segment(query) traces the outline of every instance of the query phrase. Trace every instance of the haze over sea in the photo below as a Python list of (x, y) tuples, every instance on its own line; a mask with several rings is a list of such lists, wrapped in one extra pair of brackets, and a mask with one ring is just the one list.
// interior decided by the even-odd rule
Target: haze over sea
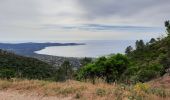
[(97, 57), (111, 54), (118, 53), (124, 53), (126, 47), (130, 45), (134, 47), (135, 41), (133, 40), (88, 40), (84, 41), (74, 41), (74, 43), (85, 43), (85, 45), (68, 46), (56, 46), (46, 47), (46, 48), (39, 51), (36, 51), (36, 53), (41, 54), (51, 55), (56, 56), (73, 57)]

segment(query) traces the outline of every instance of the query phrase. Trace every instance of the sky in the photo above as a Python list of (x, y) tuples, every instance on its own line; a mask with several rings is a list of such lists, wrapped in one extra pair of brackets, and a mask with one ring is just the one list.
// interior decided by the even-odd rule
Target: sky
[(164, 21), (170, 19), (170, 15), (169, 11), (170, 7), (170, 0), (0, 0), (0, 42), (9, 41), (44, 41), (73, 40), (128, 40), (145, 39), (149, 39), (153, 37), (155, 38), (164, 34), (165, 34)]

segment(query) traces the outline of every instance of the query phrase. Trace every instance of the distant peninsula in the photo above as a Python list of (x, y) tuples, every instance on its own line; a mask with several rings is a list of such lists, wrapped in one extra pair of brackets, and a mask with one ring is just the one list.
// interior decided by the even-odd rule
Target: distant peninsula
[(35, 51), (38, 51), (44, 49), (45, 47), (54, 46), (71, 46), (82, 45), (86, 45), (83, 43), (35, 43), (29, 42), (27, 43), (0, 43), (0, 49), (2, 49), (13, 52), (20, 55), (27, 56), (32, 56), (36, 55)]

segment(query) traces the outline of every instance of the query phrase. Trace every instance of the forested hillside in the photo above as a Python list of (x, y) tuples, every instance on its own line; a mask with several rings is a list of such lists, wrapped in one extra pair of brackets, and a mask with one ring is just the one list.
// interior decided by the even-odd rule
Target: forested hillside
[(131, 46), (127, 47), (126, 52), (126, 54), (130, 60), (133, 66), (129, 67), (125, 74), (127, 75), (124, 75), (134, 81), (135, 80), (143, 82), (151, 80), (151, 79), (159, 77), (165, 74), (169, 70), (170, 66), (170, 26), (169, 21), (166, 21), (165, 24), (165, 26), (167, 30), (167, 36), (160, 38), (155, 39), (153, 38), (147, 43), (145, 44), (143, 41), (143, 40), (136, 41), (136, 48), (133, 50)]
[(3, 78), (9, 78), (7, 79), (15, 77), (20, 78), (37, 79), (46, 79), (51, 78), (54, 73), (53, 67), (52, 67), (46, 63), (43, 62), (36, 59), (27, 57), (19, 56), (15, 54), (2, 50), (0, 50), (0, 77)]

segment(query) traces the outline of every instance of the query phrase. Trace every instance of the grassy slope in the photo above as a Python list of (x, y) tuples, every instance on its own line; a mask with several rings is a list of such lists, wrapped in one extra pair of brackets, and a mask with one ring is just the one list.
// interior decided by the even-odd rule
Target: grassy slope
[[(120, 85), (114, 84), (109, 84), (101, 83), (101, 82), (94, 85), (90, 83), (81, 82), (75, 81), (69, 81), (61, 83), (59, 82), (40, 81), (38, 80), (21, 80), (17, 79), (7, 80), (0, 80), (0, 90), (6, 90), (18, 92), (27, 93), (27, 94), (32, 93), (37, 93), (39, 96), (52, 97), (50, 96), (63, 98), (67, 97), (71, 97), (72, 99), (89, 100), (126, 100), (131, 98), (132, 100), (134, 99), (139, 100), (143, 99), (146, 100), (150, 99), (157, 100), (169, 100), (170, 98), (169, 92), (170, 87), (166, 87), (166, 91), (163, 86), (169, 84), (170, 81), (170, 77), (168, 75), (166, 79), (167, 80), (169, 80), (168, 83), (162, 84), (160, 84), (160, 83), (165, 80), (158, 80), (161, 82), (156, 81), (143, 84), (139, 83), (133, 86)], [(157, 87), (151, 85), (155, 82), (158, 82)]]

